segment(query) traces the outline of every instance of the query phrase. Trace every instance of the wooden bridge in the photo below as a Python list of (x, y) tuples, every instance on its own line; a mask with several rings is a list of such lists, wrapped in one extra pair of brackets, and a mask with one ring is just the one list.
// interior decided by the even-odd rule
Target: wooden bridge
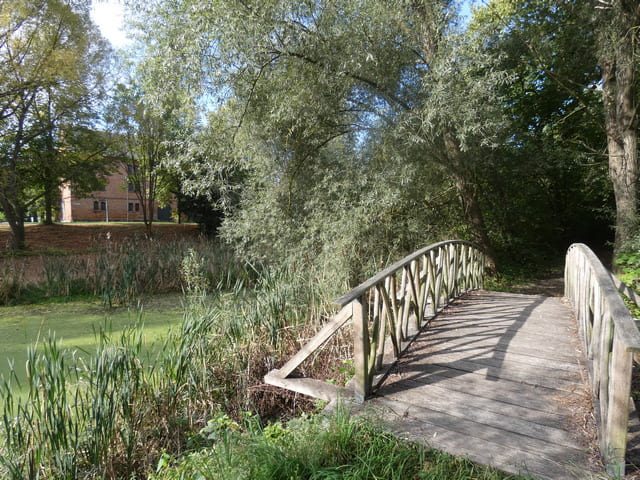
[[(431, 245), (394, 264), (334, 302), (341, 310), (289, 362), (265, 376), (265, 382), (334, 402), (339, 398), (359, 404), (357, 408), (376, 416), (403, 437), (510, 472), (538, 478), (559, 479), (602, 478), (601, 459), (609, 475), (624, 475), (630, 403), (631, 374), (634, 352), (640, 352), (640, 334), (617, 289), (626, 287), (613, 277), (586, 246), (577, 243), (568, 250), (565, 268), (565, 299), (481, 291), (485, 256), (468, 242), (450, 241)], [(345, 389), (315, 379), (295, 377), (295, 369), (348, 323), (353, 329), (355, 377)]]

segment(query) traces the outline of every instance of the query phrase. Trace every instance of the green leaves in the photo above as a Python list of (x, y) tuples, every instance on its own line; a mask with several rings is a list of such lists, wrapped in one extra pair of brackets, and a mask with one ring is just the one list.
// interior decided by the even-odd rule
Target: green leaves
[[(110, 51), (89, 18), (89, 1), (68, 2), (63, 0), (22, 0), (14, 2), (3, 2), (0, 9), (0, 130), (0, 206), (11, 226), (14, 237), (13, 248), (21, 248), (24, 240), (23, 216), (26, 207), (44, 195), (50, 215), (53, 193), (60, 184), (73, 179), (79, 183), (88, 177), (78, 173), (67, 153), (79, 146), (72, 141), (76, 136), (76, 129), (86, 129), (97, 116), (96, 106), (104, 93), (105, 69)], [(88, 157), (95, 159), (98, 151), (89, 152)]]

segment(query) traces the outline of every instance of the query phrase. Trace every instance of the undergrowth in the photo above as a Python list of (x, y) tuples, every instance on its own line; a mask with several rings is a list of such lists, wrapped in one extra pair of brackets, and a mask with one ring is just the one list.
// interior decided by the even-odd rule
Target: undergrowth
[(492, 275), (484, 277), (484, 288), (495, 291), (514, 292), (521, 286), (529, 283), (549, 278), (563, 276), (563, 259), (548, 260), (542, 263), (537, 263), (506, 261), (499, 264), (497, 272)]
[(495, 480), (515, 478), (489, 468), (476, 465), (398, 438), (388, 433), (370, 416), (351, 417), (345, 408), (339, 408), (333, 416), (314, 415), (310, 417), (302, 416), (284, 423), (278, 422), (263, 426), (256, 417), (246, 416), (242, 422), (234, 422), (224, 415), (214, 417), (201, 432), (204, 447), (179, 459), (166, 455), (160, 458), (152, 480), (176, 480), (189, 479), (212, 480), (306, 480), (324, 479), (447, 480), (475, 479), (480, 480)]
[(195, 250), (203, 260), (203, 272), (213, 286), (229, 289), (239, 280), (248, 281), (246, 275), (253, 273), (237, 263), (230, 249), (206, 238), (163, 241), (138, 237), (131, 237), (122, 242), (103, 240), (95, 245), (91, 254), (59, 256), (42, 255), (40, 259), (41, 271), (37, 274), (42, 280), (35, 282), (28, 278), (24, 261), (13, 258), (3, 260), (0, 266), (0, 305), (41, 302), (50, 298), (67, 298), (88, 295), (100, 297), (106, 307), (131, 304), (142, 296), (181, 290), (185, 286), (180, 273), (183, 259), (189, 250)]
[[(202, 441), (199, 432), (209, 420), (222, 413), (238, 421), (247, 410), (262, 418), (297, 415), (314, 407), (312, 402), (276, 388), (263, 386), (263, 376), (299, 349), (301, 342), (313, 335), (318, 326), (310, 319), (326, 316), (322, 306), (328, 303), (319, 283), (292, 270), (251, 267), (226, 290), (215, 288), (221, 280), (209, 276), (206, 259), (195, 249), (190, 249), (182, 266), (181, 280), (185, 282), (184, 317), (180, 327), (170, 332), (163, 345), (152, 349), (141, 349), (143, 325), (138, 322), (117, 336), (100, 331), (95, 355), (89, 356), (76, 352), (63, 351), (55, 338), (48, 338), (30, 350), (26, 368), (28, 372), (25, 398), (12, 395), (18, 376), (14, 373), (0, 385), (2, 408), (1, 416), (0, 477), (14, 480), (31, 479), (89, 479), (146, 478), (164, 452), (177, 457)], [(332, 376), (332, 362), (340, 365), (351, 353), (339, 344), (340, 338), (306, 366), (301, 373), (321, 377)], [(15, 364), (14, 371), (25, 367)]]

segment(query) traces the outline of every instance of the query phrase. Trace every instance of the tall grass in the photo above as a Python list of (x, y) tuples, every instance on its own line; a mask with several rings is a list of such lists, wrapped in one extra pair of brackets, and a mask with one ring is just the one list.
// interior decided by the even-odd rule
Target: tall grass
[(2, 263), (3, 270), (0, 274), (0, 306), (19, 301), (27, 290), (32, 296), (55, 297), (66, 297), (72, 295), (94, 295), (102, 298), (104, 305), (108, 307), (133, 304), (141, 296), (181, 290), (185, 286), (180, 273), (183, 259), (191, 249), (203, 260), (204, 273), (212, 286), (229, 289), (243, 275), (250, 273), (235, 260), (230, 250), (214, 241), (205, 238), (193, 239), (174, 239), (166, 241), (141, 237), (131, 237), (122, 242), (103, 241), (95, 245), (92, 253), (80, 255), (56, 256), (41, 256), (41, 280), (29, 283), (18, 260), (7, 260)]
[(0, 305), (6, 304), (13, 299), (21, 297), (25, 284), (24, 277), (24, 266), (19, 260), (13, 259), (8, 259), (1, 263), (0, 272)]
[(285, 424), (275, 423), (262, 428), (255, 418), (250, 417), (240, 424), (234, 423), (222, 415), (215, 417), (201, 433), (208, 441), (209, 447), (172, 462), (170, 457), (162, 457), (151, 480), (174, 480), (191, 479), (214, 480), (299, 480), (328, 479), (443, 480), (502, 480), (513, 477), (486, 467), (480, 467), (468, 461), (458, 459), (397, 438), (386, 432), (372, 417), (350, 417), (346, 410), (340, 409), (334, 417), (317, 415), (310, 418), (300, 417)]
[[(221, 412), (236, 420), (247, 410), (263, 416), (281, 415), (286, 408), (293, 414), (312, 404), (300, 401), (295, 395), (261, 385), (264, 374), (299, 348), (299, 343), (315, 331), (308, 313), (323, 311), (317, 302), (325, 297), (320, 286), (295, 270), (248, 267), (243, 271), (212, 270), (210, 264), (215, 254), (191, 248), (181, 260), (182, 270), (173, 281), (185, 283), (183, 323), (170, 333), (163, 344), (153, 349), (153, 359), (143, 353), (141, 321), (115, 337), (106, 331), (99, 332), (97, 351), (91, 356), (77, 352), (62, 351), (59, 342), (51, 337), (29, 351), (26, 397), (14, 398), (15, 373), (0, 385), (2, 408), (2, 443), (0, 447), (0, 476), (14, 480), (30, 478), (50, 479), (127, 478), (145, 478), (164, 451), (177, 456), (200, 441), (198, 431)], [(137, 269), (143, 260), (134, 260), (126, 270), (131, 279), (144, 277), (145, 268)], [(322, 368), (327, 375), (331, 353), (308, 364), (307, 369)], [(112, 282), (113, 270), (104, 270), (102, 279)], [(136, 289), (145, 285), (136, 281)]]

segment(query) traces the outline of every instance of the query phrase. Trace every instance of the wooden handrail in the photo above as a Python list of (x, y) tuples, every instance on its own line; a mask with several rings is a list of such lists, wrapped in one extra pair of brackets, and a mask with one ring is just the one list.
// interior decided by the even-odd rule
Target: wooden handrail
[(629, 300), (633, 302), (635, 305), (640, 307), (640, 296), (632, 288), (627, 285), (619, 278), (611, 273), (612, 280), (619, 292), (627, 296)]
[(632, 317), (619, 294), (611, 274), (602, 264), (593, 252), (585, 244), (574, 244), (567, 251), (565, 267), (565, 295), (572, 303), (577, 319), (589, 366), (589, 377), (592, 393), (598, 406), (600, 446), (609, 474), (624, 475), (629, 401), (631, 385), (631, 373), (634, 352), (640, 352), (640, 333)]
[(470, 242), (459, 240), (448, 240), (432, 244), (417, 251), (396, 262), (362, 283), (339, 298), (333, 301), (334, 305), (341, 307), (344, 306), (391, 275), (395, 273), (408, 264), (424, 255), (432, 250), (436, 250), (443, 246), (452, 244), (465, 245), (475, 248), (475, 245)]
[[(406, 348), (415, 334), (423, 328), (434, 315), (454, 298), (469, 289), (481, 287), (484, 273), (485, 256), (477, 247), (466, 241), (450, 240), (436, 243), (415, 252), (372, 277), (335, 301), (340, 310), (300, 351), (280, 368), (269, 372), (265, 377), (265, 382), (331, 401), (338, 395), (339, 389), (333, 385), (316, 380), (289, 377), (300, 364), (320, 348), (350, 320), (353, 326), (355, 376), (352, 380), (353, 393), (357, 401), (363, 401), (374, 387), (374, 376), (393, 362)], [(387, 348), (387, 338), (391, 343), (391, 348)]]

